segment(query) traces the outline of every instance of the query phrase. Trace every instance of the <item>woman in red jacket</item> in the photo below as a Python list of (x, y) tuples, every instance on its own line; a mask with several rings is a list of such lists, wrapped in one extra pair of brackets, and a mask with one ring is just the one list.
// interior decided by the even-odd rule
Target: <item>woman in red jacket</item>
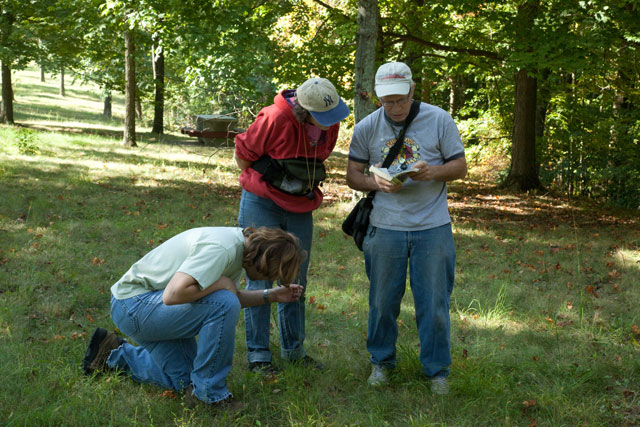
[[(263, 226), (285, 229), (298, 237), (304, 250), (310, 254), (313, 231), (312, 212), (321, 204), (323, 196), (318, 184), (326, 177), (323, 161), (330, 155), (336, 144), (340, 122), (351, 113), (328, 79), (310, 78), (296, 90), (284, 90), (274, 98), (274, 104), (261, 110), (253, 124), (243, 133), (236, 136), (235, 160), (242, 171), (239, 179), (243, 189), (238, 219), (240, 227)], [(298, 361), (304, 364), (319, 368), (320, 364), (307, 355), (304, 348), (305, 328), (305, 307), (303, 295), (298, 302), (278, 303), (278, 318), (282, 359), (289, 361)], [(269, 345), (270, 306), (261, 306), (244, 309), (248, 361), (250, 370), (274, 374), (277, 370), (272, 364), (272, 356)], [(270, 289), (274, 283), (264, 280), (254, 281), (247, 278), (247, 290)], [(298, 283), (306, 287), (308, 258), (301, 265)]]

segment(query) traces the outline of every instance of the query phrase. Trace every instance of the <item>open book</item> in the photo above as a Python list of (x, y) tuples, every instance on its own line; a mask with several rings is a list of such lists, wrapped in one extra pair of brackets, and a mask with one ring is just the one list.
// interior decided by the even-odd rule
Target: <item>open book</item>
[(398, 172), (392, 171), (386, 168), (379, 168), (374, 166), (370, 166), (369, 169), (371, 172), (397, 185), (398, 184), (403, 183), (414, 173), (420, 170), (416, 168), (412, 168), (404, 170)]

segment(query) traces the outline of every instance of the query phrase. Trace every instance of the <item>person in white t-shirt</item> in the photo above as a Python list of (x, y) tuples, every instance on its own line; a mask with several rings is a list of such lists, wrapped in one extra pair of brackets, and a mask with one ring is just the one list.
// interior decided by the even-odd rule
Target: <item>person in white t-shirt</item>
[[(298, 300), (303, 290), (302, 286), (292, 283), (298, 276), (300, 265), (306, 254), (301, 248), (297, 237), (280, 229), (265, 228), (203, 227), (185, 231), (173, 237), (151, 251), (133, 265), (111, 288), (111, 317), (118, 329), (136, 342), (135, 346), (102, 328), (98, 328), (91, 337), (82, 367), (87, 374), (103, 370), (120, 369), (136, 381), (153, 384), (177, 391), (184, 391), (187, 404), (200, 401), (217, 406), (236, 404), (226, 386), (226, 378), (232, 366), (236, 325), (241, 308), (274, 302), (290, 302)], [(245, 272), (253, 280), (278, 280), (287, 286), (255, 291), (239, 289), (239, 283)]]
[(381, 164), (396, 140), (411, 110), (415, 88), (410, 68), (402, 62), (392, 62), (381, 65), (376, 73), (375, 91), (383, 106), (356, 124), (350, 146), (346, 183), (353, 189), (361, 191), (376, 191), (368, 230), (363, 245), (366, 272), (370, 281), (368, 334), (367, 343), (372, 369), (368, 382), (372, 387), (387, 382), (387, 375), (396, 364), (397, 319), (406, 287), (407, 270), (409, 266), (410, 285), (414, 297), (416, 318), (421, 348), (419, 358), (424, 374), (430, 378), (432, 391), (445, 395), (448, 391), (447, 378), (451, 362), (449, 304), (454, 281), (455, 252), (447, 200), (446, 182), (463, 178), (467, 171), (464, 149), (458, 130), (451, 116), (441, 108), (422, 102), (417, 103), (418, 113), (407, 128), (402, 146), (388, 169), (395, 172), (414, 168), (418, 169), (405, 183), (396, 184), (374, 174), (365, 175), (365, 167)]

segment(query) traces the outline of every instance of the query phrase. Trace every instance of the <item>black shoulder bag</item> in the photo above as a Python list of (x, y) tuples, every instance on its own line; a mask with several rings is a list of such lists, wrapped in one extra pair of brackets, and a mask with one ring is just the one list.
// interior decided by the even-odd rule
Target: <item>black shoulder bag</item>
[[(367, 196), (359, 200), (342, 224), (342, 231), (348, 235), (352, 236), (359, 250), (363, 251), (363, 243), (369, 224), (369, 217), (373, 208), (373, 201), (376, 191), (370, 191)], [(389, 167), (397, 155), (403, 143), (404, 137), (406, 130), (419, 111), (420, 105), (420, 101), (413, 101), (410, 112), (406, 119), (403, 127), (398, 136), (396, 141), (385, 158), (382, 164), (383, 169)]]

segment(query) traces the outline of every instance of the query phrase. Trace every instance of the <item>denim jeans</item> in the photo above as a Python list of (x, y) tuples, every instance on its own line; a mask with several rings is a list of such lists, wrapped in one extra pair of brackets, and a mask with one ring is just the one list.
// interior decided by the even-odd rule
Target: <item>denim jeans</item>
[(237, 298), (231, 291), (221, 290), (190, 303), (167, 306), (162, 301), (162, 291), (154, 291), (122, 300), (111, 298), (111, 317), (117, 327), (139, 345), (134, 346), (126, 342), (111, 352), (107, 360), (108, 367), (124, 369), (135, 381), (153, 384), (179, 391), (192, 384), (197, 398), (208, 403), (213, 403), (227, 398), (231, 394), (226, 387), (226, 378), (232, 366), (235, 331), (241, 308)]
[[(302, 247), (309, 256), (301, 263), (298, 283), (306, 288), (306, 279), (313, 232), (313, 220), (311, 212), (303, 213), (292, 213), (278, 206), (271, 200), (243, 190), (240, 204), (238, 220), (239, 226), (244, 228), (249, 226), (258, 227), (263, 226), (282, 229), (292, 233), (299, 238)], [(305, 334), (305, 299), (303, 294), (299, 301), (288, 303), (278, 303), (277, 308), (281, 350), (281, 357), (286, 360), (295, 360), (305, 356), (304, 344)], [(249, 363), (258, 362), (269, 362), (273, 359), (269, 346), (271, 304), (244, 308), (247, 350), (247, 356)], [(271, 288), (274, 284), (267, 280), (254, 281), (246, 277), (247, 289), (251, 290)]]
[(367, 348), (371, 356), (371, 363), (394, 367), (396, 363), (396, 344), (398, 333), (397, 321), (406, 287), (407, 264), (409, 265), (410, 285), (414, 297), (416, 319), (421, 348), (419, 358), (425, 374), (430, 377), (448, 375), (451, 362), (449, 304), (454, 281), (455, 251), (450, 223), (436, 228), (419, 231), (395, 231), (370, 226), (363, 245), (366, 270), (370, 282), (369, 303), (369, 318)]

